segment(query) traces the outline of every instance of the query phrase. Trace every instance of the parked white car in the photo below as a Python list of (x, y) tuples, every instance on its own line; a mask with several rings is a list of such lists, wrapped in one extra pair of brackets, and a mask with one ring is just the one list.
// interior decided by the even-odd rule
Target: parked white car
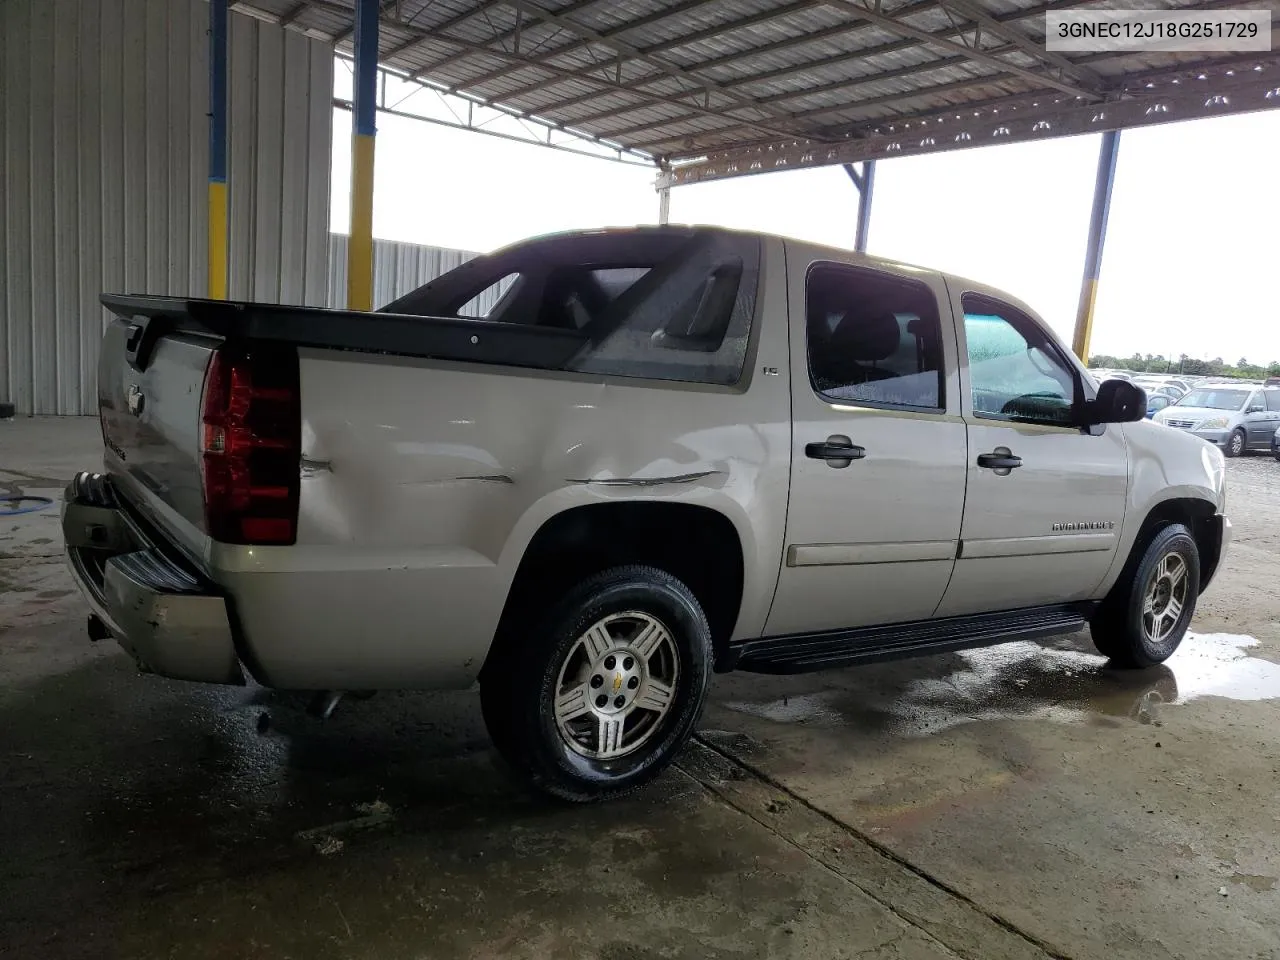
[[(1178, 646), (1230, 540), (1222, 454), (1192, 436), (1145, 422), (1145, 395), (1124, 380), (1096, 384), (1026, 304), (978, 282), (790, 240), (697, 227), (572, 233), (534, 240), (466, 264), (375, 314), (151, 297), (103, 297), (115, 317), (103, 337), (99, 377), (105, 472), (80, 474), (67, 492), (62, 523), (71, 567), (93, 610), (90, 634), (116, 637), (146, 671), (191, 680), (325, 691), (465, 687), (478, 680), (485, 719), (499, 751), (536, 786), (576, 801), (614, 796), (655, 775), (693, 731), (713, 668), (789, 673), (1049, 635), (1091, 626), (1095, 646), (1121, 667), (1163, 662)], [(484, 318), (469, 307), (496, 289), (502, 296)]]

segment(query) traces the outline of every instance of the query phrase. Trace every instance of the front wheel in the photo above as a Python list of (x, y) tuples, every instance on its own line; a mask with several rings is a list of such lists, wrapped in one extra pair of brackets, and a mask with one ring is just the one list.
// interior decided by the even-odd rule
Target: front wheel
[(1181, 524), (1170, 524), (1156, 533), (1131, 574), (1130, 564), (1090, 622), (1095, 647), (1118, 667), (1143, 668), (1165, 661), (1179, 647), (1194, 614), (1200, 579), (1198, 548), (1188, 528)]
[(1224, 452), (1227, 457), (1238, 457), (1244, 454), (1247, 440), (1246, 435), (1243, 429), (1237, 428), (1229, 437), (1225, 446)]
[(697, 599), (681, 581), (658, 569), (631, 565), (604, 571), (573, 589), (525, 634), (510, 633), (492, 653), (481, 683), (482, 708), (491, 737), (506, 762), (535, 787), (565, 799), (587, 801), (612, 798), (631, 791), (659, 773), (687, 741), (702, 710), (712, 662), (711, 632)]

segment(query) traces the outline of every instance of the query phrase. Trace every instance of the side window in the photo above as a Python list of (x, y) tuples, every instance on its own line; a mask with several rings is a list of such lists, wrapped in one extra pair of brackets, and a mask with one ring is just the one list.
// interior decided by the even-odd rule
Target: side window
[(617, 376), (734, 385), (742, 378), (752, 322), (755, 314), (759, 272), (760, 242), (756, 238), (723, 232), (684, 247), (650, 269), (595, 270), (593, 282), (603, 290), (616, 290), (606, 308), (580, 329), (590, 340), (569, 367), (576, 371)]
[(522, 279), (520, 274), (510, 273), (483, 289), (456, 310), (456, 316), (471, 319), (498, 319), (504, 309), (514, 297)]
[(581, 266), (568, 266), (554, 269), (546, 277), (538, 309), (536, 322), (538, 326), (575, 330), (580, 330), (602, 317), (607, 309), (624, 293), (649, 271), (649, 267), (626, 267), (596, 268)]
[(973, 412), (977, 417), (1068, 426), (1072, 424), (1076, 384), (1074, 373), (1046, 333), (1033, 321), (1019, 310), (993, 299), (975, 294), (964, 294), (962, 298)]
[(944, 407), (940, 318), (935, 297), (929, 287), (920, 282), (860, 268), (835, 265), (819, 265), (810, 270), (806, 286), (807, 340), (811, 385), (828, 400), (936, 410)]
[(1264, 390), (1268, 412), (1280, 412), (1280, 390)]

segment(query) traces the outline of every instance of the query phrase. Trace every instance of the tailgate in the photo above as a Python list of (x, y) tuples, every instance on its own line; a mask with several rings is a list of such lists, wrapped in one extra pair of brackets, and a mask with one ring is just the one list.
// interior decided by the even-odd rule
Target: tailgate
[(185, 552), (199, 558), (206, 538), (200, 468), (201, 402), (207, 368), (220, 340), (197, 333), (172, 331), (156, 337), (146, 318), (115, 317), (104, 334), (98, 368), (99, 408), (105, 447), (104, 463), (119, 492), (158, 523)]

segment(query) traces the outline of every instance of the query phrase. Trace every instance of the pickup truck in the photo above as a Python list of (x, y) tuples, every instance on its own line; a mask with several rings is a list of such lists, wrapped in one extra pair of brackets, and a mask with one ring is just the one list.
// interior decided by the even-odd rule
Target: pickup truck
[(1026, 304), (986, 286), (937, 272), (786, 239), (710, 228), (658, 227), (570, 233), (537, 238), (477, 259), (371, 313), (157, 297), (103, 296), (115, 318), (104, 331), (98, 377), (105, 471), (77, 475), (65, 495), (63, 526), (70, 565), (92, 609), (90, 636), (116, 638), (144, 671), (193, 681), (259, 684), (335, 697), (345, 690), (464, 688), (477, 682), (486, 723), (499, 753), (534, 786), (574, 801), (615, 797), (654, 776), (692, 734), (713, 671), (799, 672), (1090, 629), (1097, 649), (1121, 667), (1151, 666), (1174, 653), (1229, 543), (1223, 454), (1199, 438), (1145, 421), (1145, 394), (1127, 381), (1096, 382)]

